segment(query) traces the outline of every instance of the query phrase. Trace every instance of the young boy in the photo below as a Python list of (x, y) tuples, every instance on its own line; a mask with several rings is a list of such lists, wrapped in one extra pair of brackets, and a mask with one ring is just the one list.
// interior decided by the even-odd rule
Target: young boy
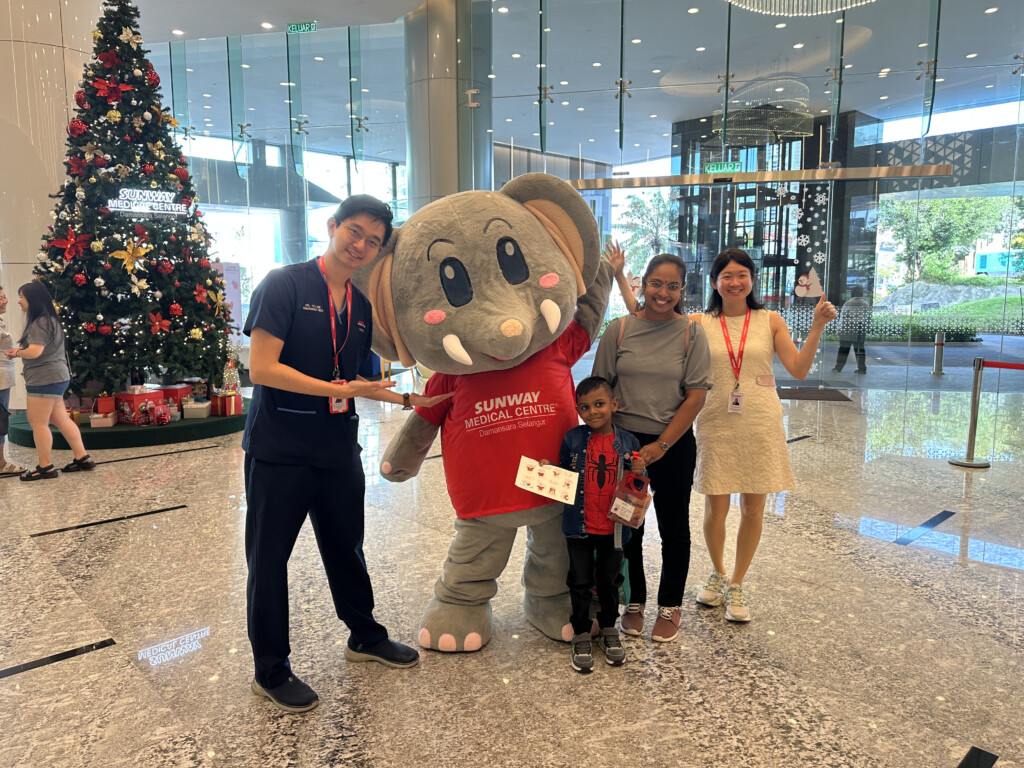
[(576, 389), (577, 411), (585, 423), (569, 431), (563, 439), (559, 461), (561, 467), (581, 473), (575, 503), (563, 505), (563, 531), (567, 538), (570, 566), (567, 578), (572, 607), (571, 622), (574, 634), (571, 644), (571, 660), (574, 670), (589, 673), (593, 666), (590, 611), (591, 591), (595, 584), (600, 607), (597, 618), (600, 629), (599, 642), (608, 665), (621, 666), (626, 656), (615, 625), (618, 615), (618, 588), (623, 580), (620, 571), (623, 557), (622, 546), (631, 532), (607, 518), (616, 488), (623, 475), (625, 461), (630, 460), (632, 472), (644, 472), (644, 462), (634, 453), (640, 450), (639, 442), (632, 433), (612, 426), (611, 417), (619, 406), (608, 381), (600, 377), (589, 377), (580, 382)]

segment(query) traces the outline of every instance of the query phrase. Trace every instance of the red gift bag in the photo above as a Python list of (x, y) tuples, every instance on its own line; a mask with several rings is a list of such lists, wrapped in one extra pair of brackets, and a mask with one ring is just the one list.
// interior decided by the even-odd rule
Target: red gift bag
[(609, 519), (635, 529), (641, 525), (651, 501), (651, 495), (648, 491), (649, 483), (648, 477), (627, 471), (617, 487), (613, 499), (609, 512)]

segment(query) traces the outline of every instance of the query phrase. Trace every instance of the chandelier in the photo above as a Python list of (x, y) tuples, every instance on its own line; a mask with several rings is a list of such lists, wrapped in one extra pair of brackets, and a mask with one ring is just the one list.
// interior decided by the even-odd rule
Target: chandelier
[[(813, 116), (809, 110), (810, 95), (808, 86), (800, 80), (783, 78), (753, 83), (730, 95), (728, 116), (725, 122), (725, 145), (748, 147), (779, 143), (785, 141), (805, 138), (813, 133)], [(717, 110), (712, 114), (712, 132), (722, 136), (723, 111)]]
[(807, 16), (836, 13), (858, 6), (874, 2), (876, 0), (726, 0), (731, 4), (749, 11), (771, 15), (790, 16)]

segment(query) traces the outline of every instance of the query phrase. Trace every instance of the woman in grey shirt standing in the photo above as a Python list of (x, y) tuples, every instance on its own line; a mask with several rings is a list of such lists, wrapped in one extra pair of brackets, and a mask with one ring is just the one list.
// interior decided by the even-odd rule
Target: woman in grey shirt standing
[(16, 347), (4, 352), (7, 359), (22, 358), (27, 397), (27, 417), (32, 430), (39, 461), (36, 467), (21, 474), (22, 481), (56, 478), (58, 474), (50, 459), (53, 440), (50, 423), (57, 427), (73, 450), (75, 459), (63, 468), (64, 472), (92, 470), (96, 465), (85, 450), (78, 426), (68, 415), (62, 398), (70, 385), (70, 373), (66, 358), (64, 333), (54, 308), (53, 301), (45, 286), (38, 282), (31, 282), (19, 287), (19, 304), (26, 313), (26, 328)]
[[(10, 394), (14, 384), (15, 367), (13, 360), (0, 355), (0, 408), (7, 410), (10, 406)], [(0, 354), (12, 348), (14, 343), (6, 325), (4, 315), (7, 309), (8, 301), (1, 285), (0, 288)], [(6, 436), (7, 432), (6, 428), (0, 428), (0, 474), (10, 474), (23, 472), (24, 468), (8, 461), (5, 455)]]
[[(663, 254), (654, 257), (647, 266), (642, 283), (643, 299), (635, 314), (613, 320), (600, 340), (592, 374), (611, 381), (619, 407), (613, 418), (614, 425), (632, 432), (638, 438), (654, 495), (654, 509), (661, 538), (662, 566), (658, 597), (658, 612), (651, 638), (658, 642), (668, 642), (676, 638), (681, 616), (680, 608), (690, 560), (689, 500), (697, 455), (692, 425), (711, 386), (711, 361), (706, 337), (702, 328), (682, 314), (682, 293), (686, 270), (684, 262), (675, 255)], [(643, 524), (623, 547), (628, 563), (631, 597), (620, 624), (624, 634), (641, 635), (647, 596), (642, 554)]]

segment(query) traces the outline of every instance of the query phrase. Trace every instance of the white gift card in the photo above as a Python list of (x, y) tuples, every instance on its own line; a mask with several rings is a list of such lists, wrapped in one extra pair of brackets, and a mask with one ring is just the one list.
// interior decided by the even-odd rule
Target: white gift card
[(516, 486), (553, 500), (570, 504), (575, 502), (578, 477), (578, 473), (567, 470), (555, 465), (542, 465), (536, 460), (522, 455), (515, 482)]

